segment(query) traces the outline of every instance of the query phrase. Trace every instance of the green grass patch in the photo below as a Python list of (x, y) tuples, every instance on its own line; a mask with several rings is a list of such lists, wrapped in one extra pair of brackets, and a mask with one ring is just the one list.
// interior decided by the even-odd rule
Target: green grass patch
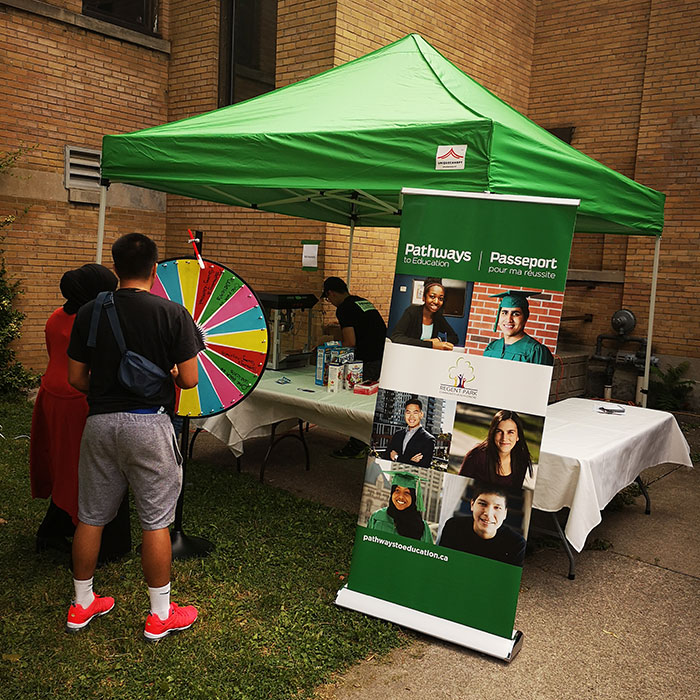
[[(286, 492), (259, 484), (253, 477), (193, 460), (188, 466), (184, 514), (185, 532), (209, 538), (217, 548), (206, 558), (173, 563), (173, 600), (197, 605), (201, 617), (191, 630), (150, 645), (141, 638), (149, 601), (137, 554), (99, 569), (95, 576), (96, 591), (116, 597), (116, 609), (76, 636), (63, 632), (72, 592), (71, 574), (61, 554), (34, 554), (34, 533), (45, 512), (46, 502), (31, 500), (28, 473), (28, 439), (14, 437), (29, 434), (32, 407), (25, 401), (0, 401), (0, 474), (3, 498), (0, 502), (0, 568), (4, 573), (0, 597), (0, 696), (4, 698), (230, 698), (270, 700), (311, 697), (315, 688), (360, 659), (403, 645), (410, 638), (393, 625), (336, 607), (332, 602), (348, 571), (356, 516), (299, 499)], [(132, 508), (135, 535), (140, 531)]]

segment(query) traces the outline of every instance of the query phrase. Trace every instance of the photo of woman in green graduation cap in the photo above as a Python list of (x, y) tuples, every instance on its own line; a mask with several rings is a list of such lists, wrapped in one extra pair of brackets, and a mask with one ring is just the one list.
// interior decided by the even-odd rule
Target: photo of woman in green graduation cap
[(540, 292), (529, 292), (512, 290), (491, 296), (500, 299), (498, 311), (493, 330), (501, 332), (501, 337), (489, 343), (483, 352), (484, 356), (542, 365), (553, 366), (554, 360), (552, 353), (548, 348), (525, 332), (525, 326), (530, 314), (528, 297), (535, 296)]
[(407, 471), (384, 472), (392, 475), (392, 481), (389, 506), (373, 512), (368, 521), (366, 527), (433, 544), (432, 534), (427, 523), (420, 515), (424, 510), (420, 477)]

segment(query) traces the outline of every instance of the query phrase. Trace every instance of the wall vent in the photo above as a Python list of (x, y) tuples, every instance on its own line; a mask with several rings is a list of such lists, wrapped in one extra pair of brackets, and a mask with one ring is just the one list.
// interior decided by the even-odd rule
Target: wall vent
[(65, 146), (65, 187), (70, 190), (74, 188), (95, 190), (100, 188), (100, 167), (101, 151), (97, 150), (81, 148), (73, 146)]

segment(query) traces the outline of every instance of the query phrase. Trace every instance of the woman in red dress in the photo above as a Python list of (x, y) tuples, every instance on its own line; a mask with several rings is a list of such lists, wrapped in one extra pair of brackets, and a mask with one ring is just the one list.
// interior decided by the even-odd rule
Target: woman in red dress
[[(49, 360), (35, 403), (32, 420), (30, 451), (30, 475), (33, 498), (50, 498), (49, 508), (37, 532), (37, 552), (50, 547), (70, 552), (70, 544), (66, 538), (72, 537), (77, 521), (78, 497), (78, 464), (81, 438), (89, 407), (85, 395), (70, 386), (67, 379), (67, 349), (76, 312), (81, 305), (95, 298), (100, 291), (115, 291), (118, 280), (110, 270), (99, 264), (88, 264), (65, 273), (60, 282), (61, 293), (68, 301), (53, 312), (45, 325), (45, 337)], [(128, 501), (124, 502), (114, 522), (113, 537), (103, 538), (102, 560), (123, 555), (131, 547), (128, 518)]]

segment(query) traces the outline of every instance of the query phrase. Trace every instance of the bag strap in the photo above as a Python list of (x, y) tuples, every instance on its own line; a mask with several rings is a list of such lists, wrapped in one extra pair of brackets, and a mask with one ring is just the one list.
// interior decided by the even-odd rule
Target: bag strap
[(96, 339), (100, 316), (103, 305), (107, 296), (111, 292), (105, 291), (99, 293), (95, 300), (92, 313), (87, 345), (90, 348), (96, 348)]
[(108, 292), (104, 304), (113, 333), (121, 354), (122, 356), (126, 351), (126, 347), (125, 342), (116, 311), (112, 292)]

